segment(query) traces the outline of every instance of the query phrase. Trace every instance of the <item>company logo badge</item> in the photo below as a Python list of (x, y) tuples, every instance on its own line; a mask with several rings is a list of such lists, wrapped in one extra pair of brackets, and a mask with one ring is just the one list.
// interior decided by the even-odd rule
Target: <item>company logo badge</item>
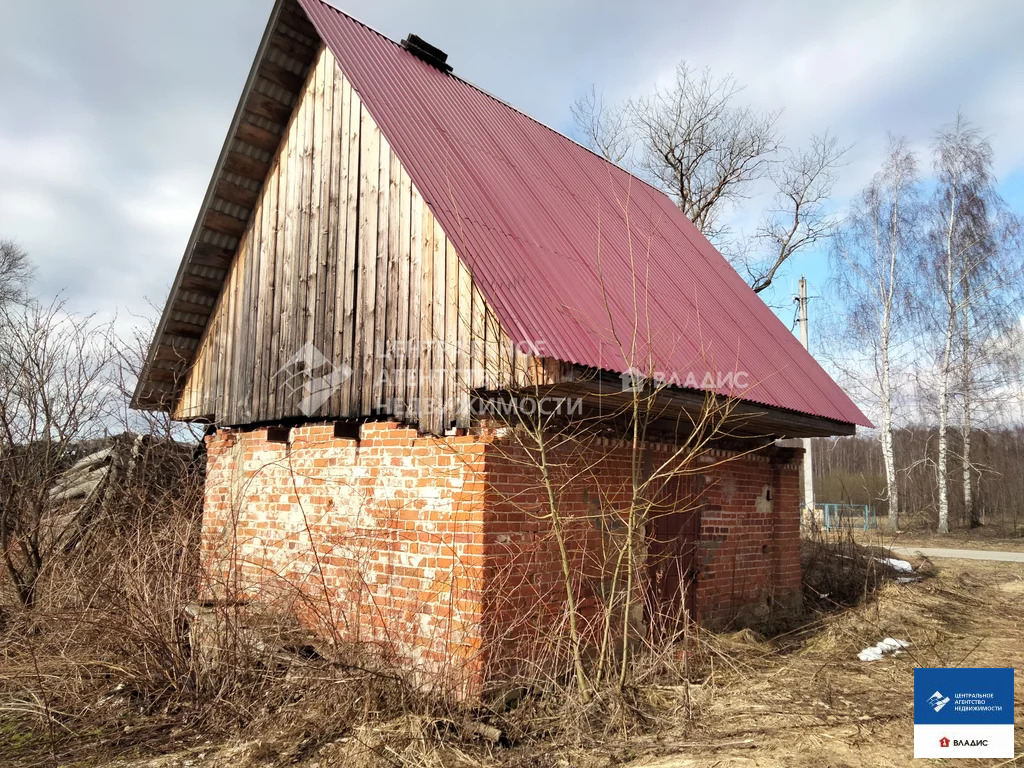
[(622, 393), (638, 393), (642, 392), (647, 382), (647, 377), (638, 369), (630, 367), (620, 375)]
[(939, 669), (917, 668), (914, 672), (914, 757), (919, 758), (990, 758), (1005, 759), (1014, 757), (1014, 670), (1009, 668), (943, 668)]
[(940, 712), (950, 701), (949, 697), (945, 697), (941, 692), (936, 691), (929, 697), (928, 702), (936, 713)]

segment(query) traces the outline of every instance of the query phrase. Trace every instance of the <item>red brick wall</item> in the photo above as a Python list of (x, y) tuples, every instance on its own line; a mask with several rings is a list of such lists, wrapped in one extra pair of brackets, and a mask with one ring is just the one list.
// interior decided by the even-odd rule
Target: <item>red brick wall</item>
[[(565, 591), (557, 538), (552, 534), (547, 491), (533, 452), (499, 429), (465, 437), (426, 438), (396, 424), (364, 423), (359, 441), (333, 438), (333, 424), (294, 427), (288, 443), (267, 442), (267, 429), (220, 431), (208, 440), (209, 460), (203, 533), (203, 559), (209, 575), (209, 596), (246, 596), (289, 603), (310, 621), (346, 640), (368, 640), (385, 645), (414, 668), (464, 690), (479, 685), (487, 639), (504, 638), (525, 656), (529, 643), (546, 644), (554, 634), (566, 632)], [(773, 448), (747, 456), (711, 450), (699, 458), (705, 468), (687, 480), (688, 499), (702, 510), (695, 609), (700, 619), (713, 624), (757, 620), (771, 602), (799, 603), (798, 452)], [(615, 549), (624, 541), (615, 513), (631, 499), (633, 452), (626, 442), (597, 438), (548, 445), (554, 501), (564, 521), (573, 593), (578, 604), (581, 633), (592, 631), (604, 614), (597, 610)], [(637, 470), (648, 473), (672, 454), (671, 445), (645, 445)]]
[(600, 438), (584, 441), (548, 442), (543, 460), (550, 470), (550, 482), (545, 482), (539, 466), (541, 459), (534, 443), (514, 438), (493, 440), (486, 449), (487, 485), (484, 517), (487, 585), (484, 594), (485, 637), (503, 665), (511, 661), (527, 662), (549, 654), (558, 640), (568, 637), (567, 592), (559, 541), (553, 530), (550, 512), (554, 504), (564, 525), (563, 539), (581, 636), (598, 636), (601, 630), (601, 587), (613, 553), (609, 540), (622, 528), (615, 513), (630, 497), (631, 477), (630, 453), (621, 449), (621, 443)]
[(797, 610), (801, 602), (799, 506), (800, 449), (771, 449), (734, 459), (717, 450), (701, 459), (713, 465), (705, 474), (700, 553), (701, 566), (696, 599), (698, 616), (705, 624), (752, 623), (764, 617), (773, 603)]
[[(799, 546), (799, 450), (771, 448), (753, 453), (709, 450), (696, 459), (700, 470), (680, 478), (684, 489), (678, 498), (699, 515), (699, 541), (694, 564), (697, 572), (694, 600), (697, 619), (710, 626), (755, 623), (780, 604), (794, 610), (800, 607), (801, 585)], [(486, 452), (487, 494), (484, 525), (488, 584), (484, 598), (485, 634), (492, 638), (508, 638), (507, 650), (526, 656), (532, 652), (523, 646), (532, 640), (547, 645), (552, 626), (564, 632), (566, 591), (557, 539), (546, 516), (550, 505), (537, 463), (536, 451), (515, 441), (495, 440)], [(633, 447), (625, 441), (594, 439), (547, 447), (556, 505), (565, 521), (565, 539), (574, 597), (580, 609), (580, 633), (600, 632), (605, 613), (596, 609), (625, 537), (615, 524), (633, 496)], [(653, 443), (642, 446), (636, 467), (641, 476), (649, 476), (678, 452), (675, 446)], [(638, 594), (631, 614), (634, 626), (641, 631), (647, 594)]]
[(413, 668), (458, 687), (467, 685), (479, 663), (480, 588), (483, 564), (483, 445), (476, 437), (430, 438), (390, 423), (364, 423), (360, 441), (334, 438), (332, 423), (292, 428), (289, 443), (268, 442), (266, 428), (247, 431), (222, 430), (208, 439), (208, 465), (201, 553), (208, 574), (207, 597), (255, 598), (267, 603), (288, 604), (323, 633), (337, 632), (339, 639), (381, 643)]

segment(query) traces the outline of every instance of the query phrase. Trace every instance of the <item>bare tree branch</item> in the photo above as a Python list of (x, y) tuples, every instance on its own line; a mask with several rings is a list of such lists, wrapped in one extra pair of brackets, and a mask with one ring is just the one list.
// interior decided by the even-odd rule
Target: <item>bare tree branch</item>
[(838, 218), (827, 211), (827, 204), (833, 190), (838, 170), (849, 147), (841, 146), (835, 137), (827, 133), (812, 137), (810, 148), (799, 151), (783, 149), (786, 159), (770, 168), (769, 175), (777, 186), (774, 208), (765, 214), (755, 238), (766, 245), (769, 256), (747, 261), (748, 282), (756, 293), (769, 287), (782, 265), (797, 252), (819, 242), (830, 238), (837, 232)]
[(716, 78), (706, 69), (696, 73), (684, 62), (678, 65), (673, 85), (631, 103), (631, 112), (643, 149), (642, 167), (653, 180), (675, 199), (680, 208), (705, 235), (713, 237), (720, 233), (716, 226), (726, 202), (742, 199), (746, 195), (749, 184), (764, 177), (775, 154), (781, 145), (776, 124), (782, 111), (759, 112), (749, 107), (735, 105), (735, 98), (742, 88), (732, 76)]
[[(732, 76), (716, 77), (708, 70), (694, 71), (685, 62), (678, 64), (672, 85), (612, 108), (607, 106), (594, 87), (573, 105), (572, 111), (581, 139), (598, 154), (619, 165), (631, 163), (635, 152), (638, 172), (673, 198), (681, 210), (708, 238), (731, 251), (730, 259), (744, 269), (755, 293), (770, 287), (782, 267), (795, 253), (833, 235), (837, 224), (826, 208), (846, 149), (829, 133), (813, 137), (807, 150), (785, 149), (777, 129), (781, 110), (763, 111), (739, 103), (740, 86)], [(722, 223), (730, 204), (749, 197), (761, 181), (769, 181), (777, 188), (774, 200), (755, 235), (725, 244), (726, 226)]]
[(627, 167), (634, 143), (629, 126), (629, 116), (626, 108), (619, 106), (609, 106), (604, 103), (603, 95), (598, 93), (596, 87), (591, 86), (589, 92), (575, 101), (570, 109), (583, 143), (609, 161), (622, 167)]
[(0, 243), (0, 307), (15, 303), (21, 303), (26, 300), (28, 285), (32, 277), (34, 270), (27, 253), (16, 241), (9, 239), (2, 239)]

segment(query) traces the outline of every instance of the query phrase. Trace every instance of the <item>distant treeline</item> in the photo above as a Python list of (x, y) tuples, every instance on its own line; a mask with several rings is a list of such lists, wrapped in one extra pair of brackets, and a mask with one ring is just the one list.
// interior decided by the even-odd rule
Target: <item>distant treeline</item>
[[(1015, 530), (1024, 523), (1024, 427), (985, 431), (975, 430), (971, 437), (974, 497), (983, 524), (1005, 526)], [(815, 440), (815, 501), (873, 505), (880, 516), (887, 514), (885, 470), (880, 442), (874, 437), (847, 437), (835, 439), (827, 438)], [(938, 482), (937, 477), (938, 437), (936, 428), (917, 427), (894, 430), (894, 443), (900, 495), (902, 527), (934, 527), (938, 513)], [(951, 463), (949, 476), (950, 490), (950, 528), (968, 528), (963, 498), (963, 478), (957, 461)], [(958, 431), (949, 434), (951, 455), (959, 457), (962, 439)]]

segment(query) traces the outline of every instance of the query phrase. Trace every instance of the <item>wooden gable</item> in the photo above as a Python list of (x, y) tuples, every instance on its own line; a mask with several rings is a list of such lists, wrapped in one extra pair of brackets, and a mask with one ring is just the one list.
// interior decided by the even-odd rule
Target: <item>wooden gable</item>
[(276, 152), (320, 43), (316, 30), (294, 0), (279, 0), (273, 9), (194, 226), (132, 399), (132, 407), (155, 410), (169, 410), (176, 402), (198, 346), (206, 330), (242, 236), (245, 231)]
[[(471, 391), (502, 389), (537, 379), (530, 357), (515, 351), (469, 272), (329, 50), (321, 46), (307, 75), (248, 222), (239, 237), (237, 249), (173, 409), (174, 417), (234, 425), (292, 419), (394, 416), (434, 433), (467, 424)], [(325, 400), (312, 392), (319, 387), (331, 390)]]
[[(450, 187), (428, 205), (405, 166), (423, 158), (407, 147), (403, 164), (371, 112), (359, 94), (296, 0), (277, 0), (134, 394), (132, 407), (169, 411), (178, 419), (237, 425), (286, 421), (393, 417), (434, 435), (468, 423), (473, 396), (542, 385), (554, 396), (585, 397), (599, 419), (618, 418), (632, 411), (615, 370), (561, 362), (539, 351), (514, 346), (511, 337), (533, 337), (513, 315), (504, 328), (486, 297), (510, 288), (522, 297), (525, 283), (481, 285), (449, 237), (465, 234), (457, 217), (447, 234), (430, 206), (442, 212), (459, 196)], [(852, 433), (854, 425), (743, 401), (735, 408), (746, 420), (743, 431), (798, 436)], [(705, 393), (673, 388), (645, 407), (657, 408), (671, 433), (685, 427), (687, 414), (700, 414)], [(420, 168), (418, 182), (424, 189), (437, 181)], [(574, 319), (571, 309), (559, 304), (546, 308)], [(498, 249), (483, 245), (489, 258), (504, 258)], [(357, 58), (347, 60), (350, 69), (362, 66)], [(488, 221), (467, 223), (489, 230)]]

